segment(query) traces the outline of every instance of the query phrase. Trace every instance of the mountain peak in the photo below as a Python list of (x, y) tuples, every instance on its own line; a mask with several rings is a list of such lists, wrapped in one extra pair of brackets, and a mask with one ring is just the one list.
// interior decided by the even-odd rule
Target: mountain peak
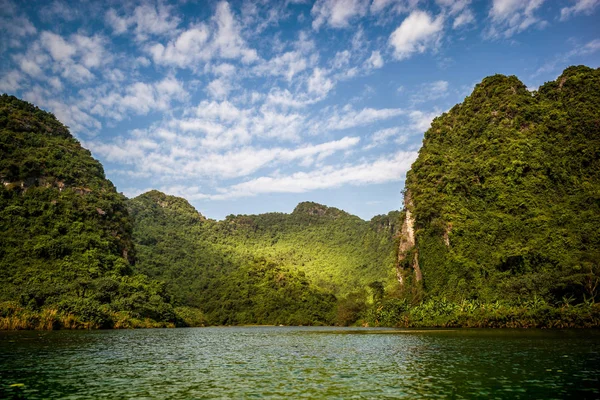
[(3, 94), (0, 97), (0, 128), (6, 128), (14, 132), (35, 132), (52, 136), (58, 136), (71, 139), (72, 137), (67, 127), (62, 124), (52, 113), (42, 110), (36, 106), (28, 102), (11, 95)]
[(158, 190), (151, 190), (134, 198), (133, 201), (146, 202), (150, 202), (155, 204), (168, 211), (175, 211), (180, 214), (186, 214), (195, 218), (199, 218), (203, 220), (207, 219), (191, 205), (186, 199), (179, 197), (166, 194)]
[(302, 202), (297, 205), (292, 213), (293, 215), (297, 215), (301, 214), (322, 217), (326, 217), (337, 218), (343, 215), (350, 215), (342, 210), (333, 207), (329, 207), (318, 203), (306, 201), (307, 202)]

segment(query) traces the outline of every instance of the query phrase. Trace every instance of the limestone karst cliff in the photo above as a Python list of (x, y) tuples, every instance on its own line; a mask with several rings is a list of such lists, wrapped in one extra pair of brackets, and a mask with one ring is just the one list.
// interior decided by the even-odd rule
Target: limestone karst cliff
[(412, 275), (411, 285), (422, 280), (425, 293), (457, 299), (474, 298), (490, 301), (501, 299), (523, 299), (537, 296), (551, 303), (569, 297), (576, 301), (592, 300), (597, 297), (600, 272), (600, 129), (600, 70), (581, 66), (567, 68), (559, 78), (540, 87), (538, 91), (532, 93), (514, 76), (495, 75), (484, 79), (464, 101), (434, 120), (425, 135), (418, 158), (407, 175), (403, 227), (399, 250), (399, 279), (404, 282)]

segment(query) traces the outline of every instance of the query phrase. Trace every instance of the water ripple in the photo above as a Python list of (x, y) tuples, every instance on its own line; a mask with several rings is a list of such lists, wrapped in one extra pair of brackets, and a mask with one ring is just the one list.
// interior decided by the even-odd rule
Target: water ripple
[(178, 399), (235, 398), (418, 398), (595, 398), (600, 397), (600, 334), (595, 331), (509, 331), (463, 330), (403, 331), (368, 329), (261, 327), (167, 329), (123, 331), (0, 332), (0, 398), (19, 392), (29, 399), (46, 398), (85, 399), (94, 398)]

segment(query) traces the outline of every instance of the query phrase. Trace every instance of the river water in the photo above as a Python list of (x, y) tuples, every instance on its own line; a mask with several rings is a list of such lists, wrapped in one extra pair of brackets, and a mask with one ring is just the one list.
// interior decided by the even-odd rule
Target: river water
[(285, 327), (226, 327), (207, 328), (92, 331), (0, 332), (0, 397), (92, 399), (136, 398), (140, 399), (247, 398), (500, 398), (512, 399), (525, 398), (600, 398), (600, 331), (476, 330), (411, 330)]

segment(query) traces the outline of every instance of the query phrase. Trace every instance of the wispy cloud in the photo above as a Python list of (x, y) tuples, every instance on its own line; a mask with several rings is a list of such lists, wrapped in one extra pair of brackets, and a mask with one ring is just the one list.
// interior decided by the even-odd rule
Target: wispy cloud
[(378, 109), (372, 108), (364, 108), (360, 110), (356, 110), (349, 106), (345, 106), (342, 110), (334, 110), (329, 117), (311, 121), (311, 128), (314, 133), (321, 132), (343, 130), (366, 125), (379, 121), (385, 120), (407, 114), (405, 109), (395, 108)]
[(283, 176), (264, 176), (247, 181), (221, 189), (219, 194), (208, 196), (212, 199), (224, 199), (254, 196), (269, 193), (301, 193), (313, 190), (335, 188), (343, 185), (359, 185), (377, 184), (400, 181), (416, 158), (417, 152), (398, 152), (392, 156), (379, 158), (371, 162), (367, 161), (352, 165), (329, 166), (309, 172), (299, 172)]
[(434, 18), (429, 13), (422, 11), (413, 11), (389, 37), (389, 42), (394, 51), (394, 57), (399, 60), (405, 59), (410, 57), (416, 53), (423, 53), (428, 50), (436, 48), (442, 36), (444, 16), (440, 15)]
[(493, 39), (503, 38), (508, 38), (533, 26), (544, 27), (547, 23), (536, 14), (546, 0), (493, 0), (492, 7), (489, 13), (491, 24), (485, 32), (486, 37)]
[(177, 31), (177, 28), (181, 20), (178, 16), (173, 15), (173, 8), (160, 2), (156, 6), (152, 4), (142, 4), (136, 7), (130, 15), (120, 15), (118, 11), (112, 8), (107, 11), (105, 17), (106, 24), (110, 26), (115, 34), (123, 34), (132, 28), (137, 41), (144, 41), (154, 36), (172, 35), (172, 33)]
[(539, 67), (532, 76), (533, 79), (541, 75), (551, 73), (555, 73), (562, 68), (566, 67), (572, 60), (576, 58), (593, 54), (600, 51), (600, 39), (595, 39), (586, 43), (577, 45), (571, 50), (558, 56)]
[(307, 167), (326, 158), (339, 151), (345, 151), (357, 145), (361, 139), (357, 137), (344, 137), (338, 140), (311, 145), (303, 145), (293, 148), (278, 147), (262, 148), (248, 146), (238, 147), (233, 150), (220, 151), (216, 149), (204, 148), (201, 141), (194, 136), (163, 128), (158, 128), (153, 130), (143, 131), (133, 131), (131, 136), (126, 139), (119, 139), (112, 143), (93, 141), (86, 143), (95, 153), (104, 157), (109, 161), (129, 164), (135, 167), (134, 173), (140, 176), (152, 176), (156, 182), (171, 182), (186, 179), (229, 179), (247, 176), (269, 165), (295, 163), (300, 166)]
[(575, 0), (571, 2), (575, 4), (571, 5), (573, 6), (561, 8), (560, 15), (560, 19), (563, 21), (568, 19), (573, 16), (584, 14), (585, 15), (589, 15), (593, 13), (596, 8), (600, 5), (600, 0)]
[(448, 96), (448, 89), (449, 85), (448, 81), (440, 80), (435, 82), (425, 83), (419, 86), (419, 87), (411, 97), (412, 102), (416, 104), (425, 102), (432, 101)]
[(312, 27), (317, 30), (325, 24), (333, 28), (345, 28), (349, 27), (352, 20), (357, 17), (364, 16), (368, 10), (369, 4), (369, 0), (317, 0), (313, 6), (311, 12), (313, 18)]
[(207, 62), (215, 58), (235, 60), (240, 60), (246, 65), (259, 59), (256, 51), (248, 46), (241, 34), (241, 25), (232, 12), (228, 2), (219, 2), (210, 24), (201, 23), (184, 31), (177, 37), (166, 44), (158, 43), (150, 45), (145, 49), (157, 64), (174, 65), (183, 68), (197, 69), (199, 63)]

